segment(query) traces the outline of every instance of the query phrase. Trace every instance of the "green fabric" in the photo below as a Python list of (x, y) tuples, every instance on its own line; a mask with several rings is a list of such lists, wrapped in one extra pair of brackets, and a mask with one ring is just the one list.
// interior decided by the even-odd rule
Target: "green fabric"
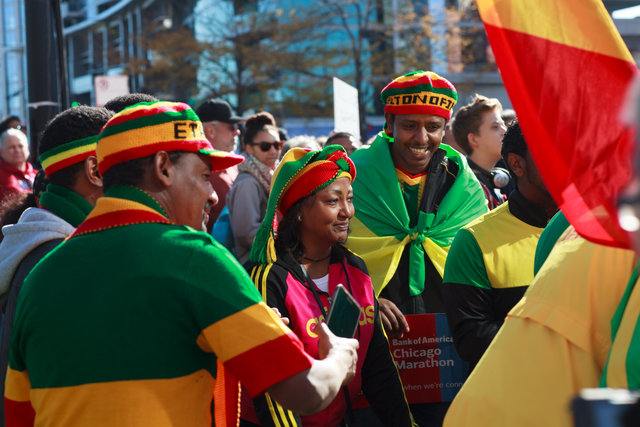
[[(640, 266), (636, 264), (623, 295), (611, 321), (611, 343), (612, 343), (600, 381), (600, 387), (607, 387), (607, 376), (609, 361), (614, 342), (624, 314), (628, 301), (638, 279), (640, 271), (639, 270)], [(629, 356), (632, 354), (636, 357), (640, 356), (640, 325), (636, 324), (633, 334), (627, 359), (627, 373), (628, 387), (631, 389), (640, 389), (640, 370), (628, 370), (629, 363), (640, 363), (639, 359), (629, 359)]]
[(492, 289), (488, 276), (481, 249), (472, 233), (468, 230), (464, 228), (459, 230), (451, 246), (446, 262), (443, 283), (451, 283), (468, 285), (486, 289)]
[(260, 296), (246, 273), (229, 252), (207, 235), (184, 226), (161, 224), (135, 224), (73, 237), (60, 245), (38, 264), (27, 278), (20, 294), (12, 339), (11, 368), (19, 370), (28, 369), (32, 388), (59, 387), (122, 380), (177, 378), (206, 368), (215, 377), (215, 361), (220, 349), (213, 347), (214, 353), (204, 353), (195, 342), (202, 330), (222, 319), (260, 301)]
[[(454, 183), (438, 207), (437, 214), (419, 211), (416, 227), (410, 227), (410, 219), (390, 153), (389, 144), (394, 141), (381, 131), (369, 148), (355, 151), (351, 157), (357, 168), (357, 177), (353, 184), (355, 215), (371, 232), (378, 236), (392, 236), (401, 241), (407, 236), (411, 238), (409, 261), (410, 295), (420, 295), (424, 290), (425, 270), (424, 249), (422, 244), (427, 238), (442, 248), (450, 246), (458, 230), (473, 219), (488, 211), (484, 194), (475, 176), (460, 153), (445, 144), (439, 146), (446, 151), (446, 157), (458, 165), (459, 170)], [(429, 176), (425, 185), (429, 186)]]
[(420, 184), (410, 185), (406, 182), (402, 182), (401, 187), (405, 204), (406, 205), (410, 220), (409, 227), (415, 227), (418, 218), (419, 204), (421, 197), (421, 193), (420, 193), (423, 188)]
[(537, 273), (544, 263), (559, 238), (570, 225), (568, 221), (562, 212), (563, 211), (558, 211), (558, 212), (547, 225), (542, 233), (537, 245), (534, 260), (534, 275)]
[(45, 192), (43, 192), (40, 198), (40, 206), (52, 212), (69, 223), (76, 228), (87, 216), (92, 211), (93, 207), (87, 200), (69, 188), (53, 184), (48, 184)]

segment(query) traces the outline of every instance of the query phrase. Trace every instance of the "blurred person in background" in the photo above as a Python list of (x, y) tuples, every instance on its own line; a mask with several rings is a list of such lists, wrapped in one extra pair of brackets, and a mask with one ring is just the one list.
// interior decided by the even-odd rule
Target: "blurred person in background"
[[(237, 125), (245, 119), (235, 115), (227, 102), (221, 99), (209, 99), (202, 104), (197, 108), (196, 113), (203, 123), (204, 132), (207, 139), (215, 149), (228, 152), (235, 152), (237, 145), (236, 143), (240, 133)], [(210, 234), (214, 225), (220, 216), (226, 205), (226, 198), (230, 188), (237, 177), (239, 172), (237, 166), (231, 167), (211, 174), (210, 181), (217, 195), (218, 201), (211, 209), (208, 223), (207, 224), (207, 230)]]
[(244, 128), (243, 145), (245, 161), (238, 166), (239, 174), (229, 191), (226, 201), (229, 211), (229, 216), (234, 245), (234, 253), (242, 265), (247, 262), (254, 238), (266, 212), (267, 205), (273, 173), (277, 165), (283, 145), (279, 138), (279, 133), (273, 116), (266, 112), (260, 112), (247, 118)]
[(291, 149), (296, 147), (309, 149), (314, 151), (322, 149), (320, 145), (315, 137), (310, 135), (299, 135), (284, 141), (283, 148), (281, 154), (281, 159)]
[(502, 186), (498, 186), (494, 178), (493, 169), (501, 158), (502, 138), (506, 132), (506, 128), (501, 118), (502, 106), (496, 98), (489, 98), (476, 94), (472, 102), (460, 108), (453, 117), (450, 125), (453, 136), (457, 144), (466, 156), (469, 165), (481, 184), (490, 210), (504, 203), (508, 195), (502, 192)]
[(33, 167), (28, 161), (30, 153), (28, 141), (26, 135), (22, 131), (15, 128), (9, 128), (0, 135), (0, 200), (10, 193), (21, 192), (31, 192), (34, 179), (37, 171)]
[(356, 150), (362, 146), (361, 142), (348, 132), (334, 132), (329, 136), (325, 142), (326, 146), (336, 144), (341, 146), (344, 148), (348, 155), (350, 155)]
[(21, 121), (19, 117), (14, 115), (10, 115), (3, 118), (0, 122), (0, 135), (10, 128), (17, 129), (23, 131), (26, 135), (26, 127), (22, 125)]

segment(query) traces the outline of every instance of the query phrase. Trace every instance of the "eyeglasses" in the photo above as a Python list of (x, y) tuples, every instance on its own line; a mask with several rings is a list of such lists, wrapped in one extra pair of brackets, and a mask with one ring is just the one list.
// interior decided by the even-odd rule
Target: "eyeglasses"
[(265, 141), (261, 142), (253, 142), (249, 143), (249, 145), (254, 146), (259, 146), (262, 152), (267, 152), (270, 150), (272, 146), (277, 150), (281, 150), (283, 146), (283, 142), (279, 141), (273, 142), (268, 142)]

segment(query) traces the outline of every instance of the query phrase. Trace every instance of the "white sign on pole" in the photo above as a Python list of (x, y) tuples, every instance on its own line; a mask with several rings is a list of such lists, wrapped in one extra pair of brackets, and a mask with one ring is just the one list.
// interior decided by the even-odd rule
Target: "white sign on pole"
[(334, 101), (334, 128), (336, 132), (347, 132), (353, 135), (358, 140), (360, 140), (359, 107), (358, 106), (358, 89), (335, 77), (333, 77)]
[(94, 78), (96, 105), (97, 107), (101, 107), (112, 99), (118, 96), (125, 95), (130, 93), (129, 88), (128, 76), (97, 76)]

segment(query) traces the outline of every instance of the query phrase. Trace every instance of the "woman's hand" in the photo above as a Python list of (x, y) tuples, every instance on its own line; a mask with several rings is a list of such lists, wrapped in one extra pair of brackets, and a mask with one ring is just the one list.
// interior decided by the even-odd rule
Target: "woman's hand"
[(408, 324), (403, 314), (393, 302), (384, 298), (379, 298), (379, 309), (382, 323), (388, 335), (398, 337), (402, 337), (404, 333), (410, 331)]
[(277, 307), (271, 307), (271, 308), (284, 324), (288, 326), (290, 322), (289, 318), (285, 317), (283, 317)]

